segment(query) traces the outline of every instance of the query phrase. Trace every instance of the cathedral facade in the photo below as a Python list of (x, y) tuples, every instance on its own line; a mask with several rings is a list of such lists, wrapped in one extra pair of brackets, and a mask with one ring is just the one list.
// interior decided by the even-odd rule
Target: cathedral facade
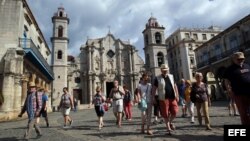
[(144, 63), (143, 59), (139, 56), (138, 51), (135, 46), (131, 45), (128, 41), (124, 41), (117, 39), (109, 32), (105, 37), (94, 39), (88, 39), (85, 44), (81, 46), (79, 50), (82, 52), (75, 57), (67, 54), (69, 38), (68, 35), (68, 30), (69, 18), (63, 7), (59, 7), (56, 13), (52, 16), (53, 28), (53, 34), (51, 39), (52, 45), (52, 68), (55, 75), (55, 78), (52, 84), (52, 107), (56, 110), (60, 100), (60, 96), (62, 95), (62, 87), (68, 87), (71, 94), (77, 99), (80, 105), (87, 104), (87, 105), (92, 103), (92, 98), (95, 93), (95, 89), (97, 86), (101, 86), (105, 95), (108, 96), (110, 91), (113, 86), (113, 81), (118, 80), (121, 86), (126, 85), (132, 92), (137, 87), (142, 70), (144, 70)]
[(143, 70), (144, 64), (143, 60), (138, 54), (136, 47), (130, 44), (129, 41), (124, 41), (117, 39), (110, 33), (109, 33), (104, 37), (96, 39), (87, 39), (86, 44), (81, 46), (80, 60), (81, 64), (80, 68), (81, 74), (81, 83), (83, 91), (82, 92), (84, 98), (82, 103), (89, 103), (92, 101), (92, 97), (95, 93), (95, 89), (97, 86), (101, 86), (106, 96), (108, 97), (111, 89), (113, 86), (113, 81), (117, 79), (120, 85), (126, 85), (132, 92), (137, 87), (139, 80), (141, 76), (140, 72)]

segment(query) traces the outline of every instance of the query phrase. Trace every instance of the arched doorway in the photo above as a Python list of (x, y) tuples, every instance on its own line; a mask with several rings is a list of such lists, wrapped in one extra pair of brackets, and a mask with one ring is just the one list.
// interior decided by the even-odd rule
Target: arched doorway
[(109, 96), (110, 92), (113, 87), (113, 82), (106, 82), (106, 93), (107, 99)]
[(211, 85), (210, 87), (211, 95), (211, 100), (214, 101), (216, 100), (216, 89), (215, 85)]

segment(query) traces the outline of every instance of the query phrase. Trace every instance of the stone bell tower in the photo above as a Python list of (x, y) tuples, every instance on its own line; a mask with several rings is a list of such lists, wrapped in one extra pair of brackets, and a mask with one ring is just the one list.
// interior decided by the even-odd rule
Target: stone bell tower
[(63, 87), (67, 87), (67, 58), (68, 54), (67, 52), (69, 40), (68, 35), (68, 29), (69, 19), (67, 16), (67, 14), (62, 6), (60, 6), (57, 11), (52, 18), (53, 26), (53, 34), (51, 38), (52, 46), (52, 67), (54, 74), (55, 78), (52, 85), (52, 107), (55, 108), (59, 105), (61, 94), (62, 96), (63, 90), (62, 92)]
[(164, 32), (165, 28), (162, 26), (160, 26), (156, 18), (152, 16), (151, 16), (146, 24), (144, 31), (142, 32), (144, 37), (144, 48), (145, 58), (146, 70), (150, 72), (151, 72), (152, 75), (155, 76), (161, 73), (160, 70), (161, 63), (162, 64), (167, 64), (167, 50), (165, 42)]

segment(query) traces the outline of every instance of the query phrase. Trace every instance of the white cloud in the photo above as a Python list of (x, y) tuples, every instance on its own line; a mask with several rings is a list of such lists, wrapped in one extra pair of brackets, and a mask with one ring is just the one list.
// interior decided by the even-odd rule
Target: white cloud
[(69, 36), (70, 40), (69, 47), (69, 54), (78, 55), (80, 46), (86, 42), (87, 36), (90, 38), (99, 38), (105, 36), (108, 32), (108, 26), (110, 26), (111, 33), (122, 40), (130, 40), (130, 43), (136, 46), (140, 54), (144, 59), (143, 44), (143, 37), (142, 32), (144, 29), (146, 24), (152, 13), (158, 20), (158, 22), (166, 28), (165, 33), (165, 38), (179, 27), (209, 27), (211, 24), (220, 26), (226, 28), (239, 20), (249, 14), (250, 4), (250, 0), (169, 0), (28, 0), (31, 9), (49, 45), (51, 45), (49, 38), (52, 36), (52, 27), (51, 18), (59, 6), (63, 5), (70, 19), (69, 30)]

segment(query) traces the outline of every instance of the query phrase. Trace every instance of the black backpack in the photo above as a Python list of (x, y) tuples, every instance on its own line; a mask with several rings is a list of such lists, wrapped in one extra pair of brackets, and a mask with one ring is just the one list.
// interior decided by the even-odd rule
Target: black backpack
[(124, 97), (124, 101), (127, 102), (131, 101), (131, 92), (130, 91), (126, 91)]

